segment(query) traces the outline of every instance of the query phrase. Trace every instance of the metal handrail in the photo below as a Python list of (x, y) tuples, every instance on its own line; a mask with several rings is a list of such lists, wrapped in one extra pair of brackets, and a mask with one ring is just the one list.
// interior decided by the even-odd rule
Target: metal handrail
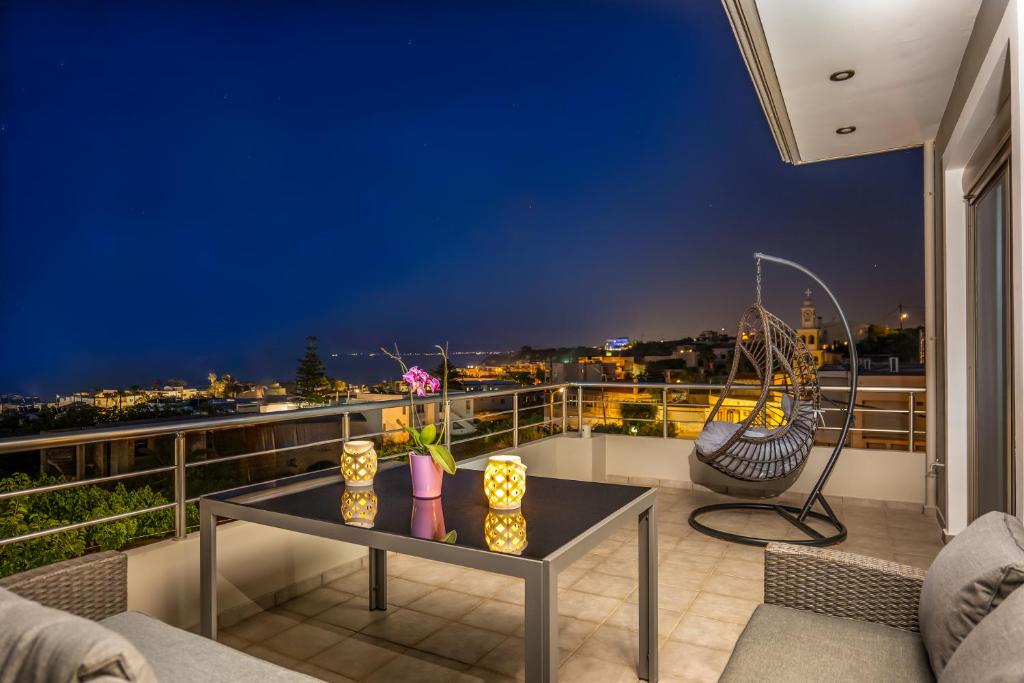
[[(47, 448), (172, 435), (175, 439), (175, 464), (142, 470), (0, 493), (0, 500), (144, 476), (174, 473), (174, 501), (154, 507), (37, 531), (0, 540), (0, 546), (170, 508), (176, 508), (175, 536), (185, 538), (185, 504), (197, 499), (186, 497), (186, 471), (212, 464), (229, 462), (288, 451), (342, 443), (351, 439), (349, 419), (352, 414), (409, 406), (408, 398), (383, 401), (370, 401), (271, 413), (188, 420), (176, 420), (155, 424), (103, 428), (0, 440), (0, 454)], [(635, 422), (664, 422), (663, 437), (668, 438), (668, 425), (685, 423), (670, 418), (668, 409), (682, 407), (700, 408), (702, 404), (674, 403), (666, 399), (670, 390), (723, 390), (722, 384), (566, 382), (483, 392), (461, 392), (450, 394), (449, 401), (513, 397), (513, 409), (464, 418), (453, 417), (447, 410), (436, 424), (512, 415), (513, 425), (508, 429), (456, 439), (451, 439), (451, 428), (445, 430), (449, 447), (511, 433), (517, 446), (519, 431), (528, 427), (549, 427), (552, 434), (559, 423), (564, 434), (573, 418), (579, 425), (596, 418), (583, 413), (583, 405), (599, 405), (599, 400), (584, 400), (584, 389), (614, 390), (608, 402), (612, 404), (639, 403), (663, 407), (662, 418), (629, 418)], [(342, 437), (188, 462), (185, 451), (186, 437), (192, 433), (320, 419), (327, 417), (341, 418)], [(856, 432), (907, 434), (910, 450), (914, 449), (914, 437), (925, 432), (915, 429), (913, 418), (926, 412), (916, 408), (915, 395), (925, 393), (926, 389), (915, 387), (859, 387), (859, 393), (891, 393), (907, 395), (909, 401), (908, 410), (857, 408), (863, 412), (906, 414), (909, 418), (909, 429), (855, 428)], [(641, 402), (617, 400), (616, 394), (640, 389), (660, 391), (660, 400)], [(550, 409), (552, 414), (539, 422), (519, 425), (520, 412)], [(548, 391), (552, 401), (523, 405), (519, 400), (520, 395)], [(442, 396), (415, 398), (415, 405), (441, 404)], [(576, 416), (568, 412), (569, 388), (575, 388)], [(367, 438), (399, 433), (401, 428), (357, 435)], [(849, 386), (823, 386), (822, 391), (850, 391)], [(561, 393), (560, 415), (554, 415), (555, 395)], [(381, 455), (381, 460), (398, 459), (405, 454)], [(823, 430), (833, 431), (838, 428), (822, 426)]]

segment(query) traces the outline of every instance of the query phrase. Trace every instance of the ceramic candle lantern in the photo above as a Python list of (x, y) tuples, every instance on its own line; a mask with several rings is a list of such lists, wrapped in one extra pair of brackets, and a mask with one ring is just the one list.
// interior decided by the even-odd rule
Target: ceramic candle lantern
[(519, 508), (526, 490), (526, 467), (518, 456), (506, 455), (490, 456), (485, 472), (484, 481), (485, 494), (490, 508), (500, 510), (510, 510)]
[(373, 528), (378, 509), (378, 500), (372, 486), (352, 487), (346, 486), (341, 498), (341, 511), (344, 524), (365, 528)]
[(368, 440), (355, 440), (344, 443), (340, 464), (341, 474), (347, 486), (366, 486), (372, 483), (377, 470), (377, 458), (373, 442)]
[(520, 555), (527, 545), (526, 532), (526, 521), (521, 511), (497, 511), (491, 510), (486, 516), (484, 526), (484, 536), (488, 547), (491, 551), (516, 555)]

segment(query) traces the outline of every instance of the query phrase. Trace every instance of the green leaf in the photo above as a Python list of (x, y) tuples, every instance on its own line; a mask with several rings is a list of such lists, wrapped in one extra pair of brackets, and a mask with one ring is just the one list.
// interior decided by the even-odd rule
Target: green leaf
[(444, 446), (436, 444), (426, 444), (425, 446), (436, 464), (442, 468), (445, 472), (451, 475), (455, 474), (457, 467), (453, 457), (450, 453)]
[(442, 537), (436, 540), (443, 543), (454, 544), (457, 540), (457, 530), (452, 530)]
[(428, 424), (420, 430), (421, 443), (424, 445), (432, 444), (436, 443), (438, 437), (436, 426), (433, 424)]
[(417, 447), (421, 448), (425, 446), (421, 441), (419, 431), (403, 424), (402, 427), (410, 435)]

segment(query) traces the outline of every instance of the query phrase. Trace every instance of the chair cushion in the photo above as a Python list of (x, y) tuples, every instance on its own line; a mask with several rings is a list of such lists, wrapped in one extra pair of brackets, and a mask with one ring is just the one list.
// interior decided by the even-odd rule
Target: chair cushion
[(928, 571), (923, 586), (919, 614), (921, 635), (935, 673), (941, 673), (961, 642), (969, 635), (974, 627), (1024, 582), (1024, 527), (1015, 517), (997, 512), (991, 512), (977, 519), (940, 551)]
[(735, 647), (720, 681), (735, 683), (770, 681), (829, 681), (833, 683), (876, 681), (899, 683), (934, 681), (927, 657), (918, 634), (870, 622), (835, 617), (773, 605), (760, 605), (754, 612)]
[[(721, 421), (712, 421), (705, 425), (695, 443), (697, 449), (704, 456), (715, 452), (741, 427), (740, 423)], [(744, 434), (752, 436), (764, 436), (768, 433), (765, 429), (758, 427), (750, 427)]]
[(149, 660), (161, 683), (194, 683), (199, 680), (205, 683), (233, 683), (239, 681), (256, 681), (274, 683), (308, 683), (318, 680), (264, 661), (211, 640), (169, 625), (139, 612), (125, 612), (103, 620), (103, 625), (130, 640)]
[(1024, 641), (1024, 590), (1015, 591), (981, 621), (961, 643), (943, 670), (939, 679), (941, 683), (1016, 682), (1024, 680), (1024, 650), (1021, 646)]
[(46, 607), (0, 588), (0, 681), (17, 681), (21, 683), (33, 683), (93, 681), (129, 681), (139, 683), (156, 683), (157, 679), (152, 669), (140, 652), (122, 636), (95, 622), (58, 610)]

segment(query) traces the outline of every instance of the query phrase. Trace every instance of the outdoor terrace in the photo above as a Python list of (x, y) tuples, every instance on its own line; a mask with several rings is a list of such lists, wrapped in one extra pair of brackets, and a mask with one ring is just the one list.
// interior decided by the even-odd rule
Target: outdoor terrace
[[(696, 506), (730, 499), (692, 483), (688, 468), (692, 429), (719, 387), (703, 385), (605, 385), (567, 384), (452, 395), (446, 408), (437, 397), (418, 400), (438, 424), (457, 421), (462, 427), (449, 443), (462, 468), (482, 468), (488, 454), (507, 451), (520, 455), (533, 475), (658, 487), (659, 611), (661, 680), (715, 680), (751, 611), (763, 598), (763, 550), (711, 539), (690, 529), (686, 517)], [(523, 580), (392, 554), (388, 612), (367, 611), (368, 572), (365, 548), (243, 522), (227, 522), (219, 529), (220, 640), (233, 647), (327, 680), (503, 680), (522, 677)], [(384, 401), (295, 411), (111, 428), (1, 441), (0, 457), (37, 463), (41, 471), (64, 462), (67, 476), (0, 492), (0, 506), (92, 488), (154, 491), (146, 506), (18, 529), (0, 540), (0, 558), (10, 563), (52, 546), (48, 540), (79, 538), (86, 547), (105, 537), (98, 530), (119, 528), (128, 558), (128, 607), (194, 631), (199, 621), (199, 536), (194, 506), (200, 495), (335, 464), (342, 442), (356, 438), (374, 439), (384, 464), (404, 456), (403, 434), (386, 412), (405, 409), (405, 401)], [(925, 505), (928, 500), (922, 390), (860, 388), (857, 424), (850, 443), (870, 432), (884, 448), (847, 448), (825, 492), (850, 533), (841, 549), (926, 568), (941, 546), (941, 529)], [(632, 527), (618, 532), (559, 576), (561, 680), (636, 680), (637, 533)], [(795, 528), (774, 515), (764, 518), (743, 512), (719, 515), (726, 530), (796, 539)], [(817, 475), (828, 452), (832, 405), (827, 402), (820, 440), (801, 479), (781, 500), (797, 500)], [(825, 387), (840, 403), (848, 388)], [(594, 430), (587, 439), (581, 424)], [(735, 420), (746, 416), (738, 405)]]

